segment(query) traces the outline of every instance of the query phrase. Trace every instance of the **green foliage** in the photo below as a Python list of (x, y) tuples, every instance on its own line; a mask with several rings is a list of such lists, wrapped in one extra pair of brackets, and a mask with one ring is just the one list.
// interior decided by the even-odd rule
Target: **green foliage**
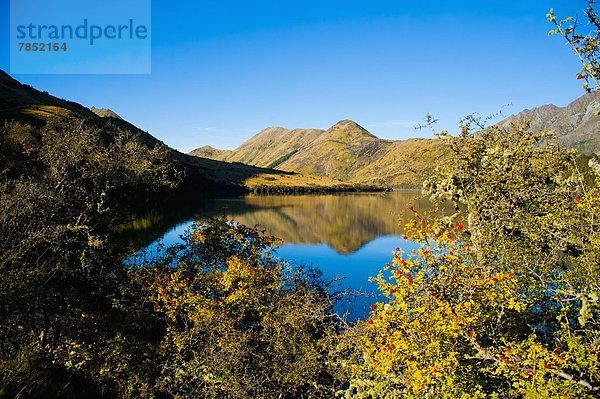
[(210, 397), (327, 397), (336, 383), (326, 370), (326, 342), (339, 324), (332, 314), (332, 303), (317, 272), (288, 269), (273, 258), (272, 249), (276, 242), (255, 229), (220, 220), (197, 226), (185, 236), (184, 244), (173, 246), (147, 264), (125, 266), (106, 235), (109, 228), (122, 220), (128, 204), (178, 184), (177, 164), (164, 147), (147, 148), (136, 137), (118, 130), (101, 130), (83, 123), (74, 127), (56, 124), (41, 128), (8, 122), (0, 130), (0, 210), (1, 252), (0, 273), (0, 397), (24, 396), (37, 398), (68, 397)]
[[(452, 162), (439, 166), (435, 177), (424, 184), (424, 192), (435, 202), (453, 201), (457, 212), (441, 218), (411, 210), (413, 219), (406, 224), (406, 236), (421, 243), (419, 250), (407, 255), (397, 252), (388, 267), (391, 277), (381, 273), (376, 280), (389, 301), (375, 305), (370, 319), (348, 336), (359, 344), (344, 367), (350, 382), (348, 395), (354, 397), (463, 398), (595, 398), (599, 386), (600, 348), (598, 294), (600, 290), (600, 227), (597, 217), (600, 212), (600, 193), (597, 185), (586, 186), (577, 165), (574, 153), (551, 144), (549, 135), (530, 133), (524, 125), (513, 125), (507, 130), (494, 127), (475, 133), (466, 124), (460, 136), (446, 138), (453, 155)], [(589, 167), (597, 169), (593, 160)]]
[[(119, 296), (120, 286), (125, 275), (118, 259), (105, 240), (107, 229), (118, 220), (127, 203), (165, 187), (171, 187), (178, 183), (168, 154), (163, 147), (147, 148), (139, 143), (137, 137), (115, 130), (101, 130), (82, 122), (73, 126), (56, 124), (40, 128), (10, 122), (0, 126), (0, 254), (0, 274), (0, 390), (10, 397), (20, 391), (29, 396), (51, 397), (43, 384), (65, 384), (69, 380), (85, 380), (85, 374), (72, 358), (73, 342), (97, 343), (112, 339), (121, 327), (127, 329), (128, 316), (112, 306), (112, 298)], [(45, 374), (56, 377), (31, 381), (33, 376)], [(66, 392), (57, 391), (56, 396), (67, 396)], [(112, 323), (119, 323), (116, 330)]]
[(547, 15), (547, 20), (556, 27), (549, 31), (549, 35), (559, 35), (563, 37), (571, 47), (582, 64), (582, 69), (577, 73), (577, 78), (584, 81), (583, 87), (588, 91), (598, 90), (600, 77), (600, 21), (596, 7), (596, 0), (588, 0), (588, 6), (585, 12), (585, 22), (580, 22), (577, 18), (569, 17), (559, 20), (551, 9)]
[(268, 165), (267, 168), (272, 169), (276, 167), (286, 161), (298, 152), (297, 148), (289, 153), (279, 158), (273, 162)]

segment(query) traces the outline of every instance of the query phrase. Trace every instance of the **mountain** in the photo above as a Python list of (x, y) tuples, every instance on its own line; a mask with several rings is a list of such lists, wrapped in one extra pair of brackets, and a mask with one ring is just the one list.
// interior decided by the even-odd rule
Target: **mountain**
[(209, 146), (203, 146), (191, 152), (190, 155), (204, 158), (225, 160), (231, 152), (230, 150), (222, 150)]
[(109, 109), (103, 108), (99, 108), (91, 107), (91, 111), (98, 116), (119, 119), (123, 120), (118, 114), (113, 111)]
[(205, 194), (216, 191), (287, 192), (305, 192), (350, 191), (360, 189), (379, 189), (374, 187), (361, 187), (321, 176), (312, 176), (204, 158), (187, 155), (170, 148), (153, 136), (121, 118), (114, 112), (106, 109), (90, 109), (78, 103), (58, 98), (17, 81), (0, 69), (0, 122), (15, 121), (36, 127), (50, 123), (54, 123), (69, 127), (78, 124), (82, 121), (100, 129), (111, 127), (107, 132), (114, 131), (114, 127), (134, 135), (141, 144), (149, 148), (156, 146), (166, 146), (169, 150), (170, 156), (185, 177), (183, 185)]
[(233, 162), (239, 162), (262, 167), (272, 167), (270, 165), (309, 144), (322, 135), (325, 130), (313, 129), (296, 129), (292, 130), (281, 127), (270, 127), (263, 130), (251, 138), (234, 151), (216, 149), (212, 147), (208, 146), (201, 147), (191, 152), (190, 155), (199, 156)]
[[(384, 140), (378, 138), (353, 121), (343, 120), (326, 130), (314, 129), (288, 129), (280, 127), (271, 127), (260, 132), (233, 151), (216, 149), (212, 147), (200, 147), (189, 154), (219, 160), (223, 160), (288, 171), (328, 177), (350, 182), (383, 184), (398, 187), (413, 188), (420, 187), (422, 182), (447, 155), (446, 147), (441, 141), (428, 139)], [(600, 110), (600, 91), (584, 95), (563, 108), (551, 104), (518, 113), (499, 122), (500, 126), (507, 127), (512, 121), (531, 120), (531, 130), (552, 130), (563, 145), (575, 148), (584, 153), (600, 153), (600, 117), (596, 115)]]
[(360, 182), (378, 182), (401, 187), (419, 187), (424, 178), (432, 171), (438, 161), (444, 157), (445, 147), (442, 142), (431, 140), (405, 140), (401, 141), (381, 140), (353, 121), (343, 120), (330, 128), (322, 135), (279, 166), (284, 170), (327, 176), (340, 180)]
[(564, 107), (560, 107), (550, 104), (531, 109), (527, 109), (500, 122), (499, 125), (505, 127), (514, 121), (531, 121), (531, 129), (538, 131), (550, 130), (555, 133), (559, 142), (566, 146), (575, 148), (582, 152), (600, 154), (600, 118), (597, 114), (600, 110), (600, 92), (596, 91), (583, 96)]
[(204, 147), (194, 150), (189, 154), (222, 160), (243, 162), (253, 165), (328, 177), (351, 182), (392, 185), (396, 187), (413, 188), (419, 187), (438, 161), (444, 158), (446, 153), (443, 143), (437, 140), (415, 139), (398, 141), (379, 139), (361, 126), (350, 120), (342, 120), (327, 130), (313, 129), (290, 129), (274, 127), (263, 130), (233, 151), (225, 151)]

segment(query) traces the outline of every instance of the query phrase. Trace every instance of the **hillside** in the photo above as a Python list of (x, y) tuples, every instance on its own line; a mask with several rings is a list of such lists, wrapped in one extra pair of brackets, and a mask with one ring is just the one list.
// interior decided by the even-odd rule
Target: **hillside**
[(233, 151), (223, 151), (205, 147), (194, 150), (189, 154), (223, 160), (244, 162), (253, 165), (328, 177), (350, 182), (383, 184), (397, 187), (412, 188), (419, 187), (427, 175), (433, 170), (435, 163), (444, 157), (445, 151), (444, 143), (436, 140), (416, 139), (399, 141), (379, 139), (355, 122), (348, 120), (342, 120), (327, 130), (309, 129), (288, 129), (277, 127), (265, 129)]
[(103, 108), (99, 108), (91, 107), (90, 110), (95, 114), (98, 116), (103, 117), (119, 119), (123, 119), (118, 114), (113, 111), (109, 109)]
[[(288, 129), (280, 127), (271, 127), (260, 132), (233, 151), (204, 147), (194, 150), (189, 154), (219, 160), (241, 162), (252, 165), (327, 177), (357, 183), (374, 183), (406, 188), (420, 187), (421, 183), (446, 156), (446, 149), (442, 141), (429, 139), (385, 140), (378, 138), (353, 121), (343, 120), (326, 130), (312, 129)], [(595, 115), (600, 109), (600, 91), (582, 96), (565, 107), (546, 105), (529, 110), (525, 110), (500, 122), (500, 126), (506, 127), (513, 121), (531, 120), (531, 129), (554, 131), (562, 145), (575, 148), (585, 153), (600, 153), (600, 117)]]
[(600, 108), (600, 92), (596, 91), (583, 96), (564, 107), (560, 107), (550, 104), (531, 109), (527, 109), (500, 122), (499, 125), (506, 126), (513, 121), (531, 120), (531, 128), (537, 131), (549, 130), (554, 132), (561, 143), (566, 146), (575, 148), (585, 153), (593, 153), (600, 154), (600, 117), (596, 115)]
[(30, 86), (22, 84), (8, 75), (5, 71), (0, 70), (0, 110), (4, 111), (11, 110), (18, 110), (25, 107), (42, 106), (51, 106), (60, 108), (79, 113), (83, 116), (89, 116), (93, 115), (91, 110), (77, 103), (54, 97), (45, 92), (38, 91)]
[[(182, 185), (198, 191), (203, 194), (219, 191), (284, 192), (310, 192), (343, 191), (362, 189), (374, 189), (370, 187), (359, 187), (326, 177), (310, 176), (228, 162), (190, 156), (167, 147), (173, 161), (177, 163), (179, 169), (184, 176)], [(116, 128), (135, 135), (141, 144), (149, 148), (166, 145), (153, 136), (121, 118), (115, 113), (107, 109), (89, 109), (77, 103), (61, 99), (19, 82), (0, 69), (0, 122), (16, 121), (29, 125), (40, 127), (50, 122), (68, 126), (75, 126), (83, 122), (98, 128), (112, 131)]]
[(204, 146), (192, 151), (190, 155), (198, 156), (234, 162), (239, 162), (262, 167), (268, 167), (279, 160), (284, 158), (293, 152), (298, 151), (311, 143), (324, 134), (325, 130), (313, 129), (296, 129), (292, 130), (281, 127), (270, 127), (263, 130), (251, 138), (234, 151), (216, 149), (209, 146)]

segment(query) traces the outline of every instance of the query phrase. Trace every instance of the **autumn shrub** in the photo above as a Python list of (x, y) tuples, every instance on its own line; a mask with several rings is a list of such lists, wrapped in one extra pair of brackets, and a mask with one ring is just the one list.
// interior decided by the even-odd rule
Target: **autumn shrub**
[(327, 352), (326, 343), (338, 326), (338, 320), (332, 311), (333, 303), (316, 271), (288, 268), (273, 257), (274, 239), (265, 236), (257, 230), (219, 218), (206, 224), (197, 224), (184, 237), (183, 243), (169, 248), (165, 254), (135, 269), (136, 278), (146, 282), (148, 297), (158, 314), (162, 315), (166, 332), (158, 348), (161, 372), (156, 383), (157, 391), (169, 397), (184, 398), (303, 398), (331, 397), (336, 383), (326, 368)]
[(172, 190), (180, 181), (181, 173), (169, 150), (159, 144), (150, 148), (136, 136), (108, 126), (103, 128), (78, 121), (38, 126), (7, 122), (0, 127), (0, 273), (0, 397), (64, 398), (73, 397), (165, 398), (330, 397), (338, 383), (326, 367), (328, 342), (340, 327), (331, 299), (318, 272), (290, 268), (273, 257), (274, 240), (254, 229), (221, 219), (194, 226), (181, 243), (165, 250), (145, 263), (125, 262), (108, 235), (110, 227), (122, 221), (129, 206), (152, 197), (158, 190)]
[[(407, 255), (397, 250), (392, 261), (376, 280), (388, 300), (375, 305), (369, 319), (348, 333), (348, 339), (359, 344), (354, 348), (344, 343), (337, 349), (349, 357), (341, 366), (350, 382), (347, 397), (378, 398), (596, 398), (600, 388), (599, 278), (600, 258), (600, 195), (598, 185), (587, 186), (576, 161), (575, 152), (554, 145), (548, 133), (532, 133), (524, 125), (513, 125), (505, 130), (495, 126), (476, 133), (466, 124), (460, 136), (445, 138), (454, 155), (453, 161), (438, 167), (436, 176), (424, 183), (424, 192), (435, 203), (454, 202), (456, 213), (440, 217), (411, 208), (412, 219), (406, 226), (406, 238), (420, 242), (420, 249)], [(600, 172), (592, 159), (590, 168)]]

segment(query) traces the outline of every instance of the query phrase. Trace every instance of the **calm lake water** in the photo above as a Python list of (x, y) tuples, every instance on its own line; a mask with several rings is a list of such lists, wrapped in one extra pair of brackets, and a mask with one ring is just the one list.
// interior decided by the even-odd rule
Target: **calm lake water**
[(194, 201), (163, 211), (153, 211), (119, 228), (118, 234), (121, 240), (131, 243), (137, 248), (145, 248), (152, 252), (160, 242), (166, 245), (176, 243), (195, 220), (210, 217), (225, 216), (245, 225), (258, 226), (268, 234), (282, 239), (284, 243), (277, 249), (278, 256), (294, 265), (305, 265), (319, 268), (326, 279), (344, 278), (331, 289), (360, 291), (366, 294), (352, 297), (339, 303), (336, 310), (341, 313), (348, 312), (351, 320), (366, 317), (371, 304), (377, 300), (377, 287), (369, 279), (377, 274), (392, 258), (392, 251), (397, 247), (410, 251), (416, 245), (401, 238), (402, 212), (412, 204), (419, 210), (429, 209), (429, 202), (419, 198), (419, 191), (400, 191), (388, 193), (351, 193), (320, 195), (269, 196), (248, 195), (244, 197), (209, 199)]

